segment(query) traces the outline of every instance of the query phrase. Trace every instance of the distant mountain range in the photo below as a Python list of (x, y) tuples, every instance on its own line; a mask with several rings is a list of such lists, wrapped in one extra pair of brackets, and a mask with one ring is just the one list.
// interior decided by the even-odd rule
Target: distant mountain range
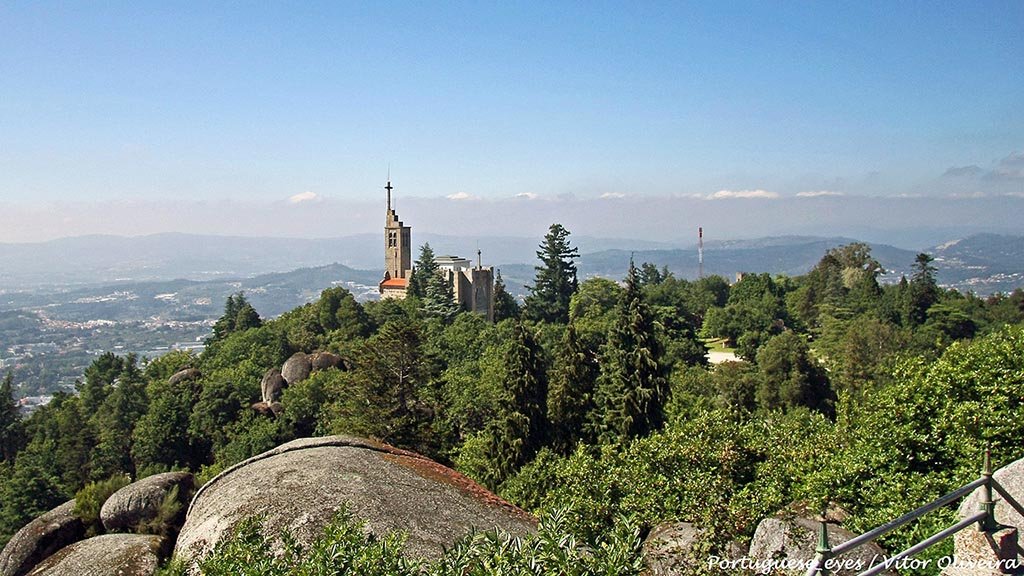
[[(142, 237), (92, 236), (29, 244), (0, 244), (0, 290), (7, 293), (0, 301), (2, 308), (40, 305), (39, 296), (53, 293), (90, 295), (128, 285), (157, 295), (175, 293), (186, 299), (203, 292), (215, 299), (244, 288), (257, 304), (263, 299), (267, 311), (311, 297), (330, 284), (350, 283), (362, 298), (372, 298), (380, 272), (382, 246), (380, 237), (371, 234), (327, 239), (256, 238), (162, 234)], [(941, 244), (926, 251), (935, 257), (942, 285), (984, 294), (1024, 287), (1024, 237), (980, 234)], [(846, 237), (783, 236), (757, 239), (707, 242), (704, 251), (704, 273), (733, 278), (739, 271), (797, 275), (809, 272), (827, 250), (857, 241)], [(683, 247), (631, 239), (571, 238), (580, 251), (579, 269), (582, 277), (599, 276), (621, 279), (631, 257), (638, 265), (647, 262), (666, 267), (681, 278), (696, 278), (700, 270), (696, 246)], [(414, 239), (431, 244), (436, 254), (454, 254), (472, 258), (479, 245), (485, 264), (498, 266), (512, 292), (522, 295), (533, 279), (538, 238), (493, 237), (480, 239), (423, 234)], [(909, 275), (917, 251), (872, 242), (872, 253), (887, 271), (882, 281), (897, 281), (901, 275)], [(274, 300), (283, 289), (291, 295), (278, 304)]]
[[(45, 288), (61, 285), (94, 285), (120, 281), (157, 281), (173, 279), (197, 280), (252, 277), (256, 275), (338, 263), (356, 269), (379, 269), (382, 264), (383, 241), (380, 235), (366, 234), (320, 239), (309, 239), (196, 235), (170, 233), (133, 237), (97, 235), (68, 238), (36, 243), (0, 243), (0, 289), (23, 288)], [(482, 250), (484, 262), (531, 262), (534, 258), (540, 238), (506, 237), (471, 238), (418, 233), (413, 237), (417, 247), (428, 241), (436, 254), (457, 255), (474, 259), (477, 249)], [(671, 244), (629, 239), (574, 237), (572, 242), (584, 251), (597, 251), (615, 248), (641, 250), (672, 248)]]

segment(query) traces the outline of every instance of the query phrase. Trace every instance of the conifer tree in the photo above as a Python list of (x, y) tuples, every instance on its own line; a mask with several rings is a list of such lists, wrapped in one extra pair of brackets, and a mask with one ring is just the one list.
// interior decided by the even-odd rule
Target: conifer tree
[(23, 424), (13, 396), (13, 376), (9, 371), (0, 383), (0, 461), (11, 462), (19, 449), (23, 440)]
[(493, 294), (494, 306), (494, 322), (499, 322), (502, 320), (510, 318), (517, 318), (520, 314), (521, 310), (520, 306), (513, 296), (508, 292), (502, 278), (500, 270), (497, 270), (494, 282)]
[(656, 335), (656, 324), (640, 290), (636, 268), (631, 261), (620, 306), (618, 322), (602, 351), (601, 370), (595, 393), (596, 408), (591, 423), (595, 435), (603, 443), (621, 442), (633, 437), (646, 435), (660, 427), (664, 419), (664, 409), (669, 393), (666, 369), (662, 361), (663, 347)]
[(233, 332), (259, 327), (262, 322), (257, 312), (246, 299), (243, 292), (238, 292), (229, 296), (225, 304), (224, 314), (215, 323), (213, 329), (213, 335), (207, 342), (215, 342), (223, 339)]
[(596, 355), (578, 335), (574, 321), (570, 321), (564, 334), (548, 395), (548, 417), (550, 422), (552, 447), (557, 453), (568, 454), (580, 440), (585, 440), (584, 427), (588, 414), (593, 410), (593, 397), (594, 387), (599, 371)]
[(426, 293), (423, 299), (423, 310), (429, 315), (438, 317), (447, 322), (452, 320), (462, 309), (455, 300), (453, 288), (446, 271), (438, 271), (427, 280)]
[(939, 289), (935, 277), (936, 268), (932, 263), (934, 258), (924, 253), (919, 253), (915, 259), (914, 272), (909, 283), (905, 313), (905, 320), (909, 326), (918, 326), (924, 324), (927, 319), (927, 313), (930, 307), (938, 301), (939, 295)]
[(557, 223), (551, 225), (537, 253), (542, 265), (535, 267), (536, 273), (535, 281), (530, 293), (525, 302), (525, 318), (536, 321), (564, 323), (568, 321), (570, 299), (578, 289), (577, 270), (573, 260), (579, 257), (578, 249), (569, 245), (569, 231)]
[(430, 243), (426, 243), (421, 246), (420, 255), (415, 264), (409, 281), (408, 290), (408, 295), (423, 298), (427, 296), (427, 287), (431, 279), (438, 274), (438, 267), (434, 260), (435, 254), (429, 244)]
[(521, 323), (515, 323), (514, 338), (505, 358), (506, 370), (503, 386), (506, 396), (502, 409), (490, 426), (491, 439), (490, 458), (494, 466), (494, 485), (498, 484), (531, 459), (545, 443), (548, 428), (546, 414), (547, 386), (541, 348), (529, 330)]

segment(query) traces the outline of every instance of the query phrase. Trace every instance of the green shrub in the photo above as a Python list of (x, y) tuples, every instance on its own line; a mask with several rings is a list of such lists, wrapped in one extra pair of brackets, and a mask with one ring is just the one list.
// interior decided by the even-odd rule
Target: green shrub
[(131, 483), (131, 479), (125, 474), (113, 476), (105, 480), (89, 483), (76, 493), (74, 513), (81, 519), (86, 527), (87, 536), (93, 536), (104, 532), (100, 518), (100, 512), (103, 505), (113, 493)]
[[(494, 531), (473, 534), (460, 541), (434, 562), (422, 564), (403, 557), (404, 537), (395, 534), (379, 537), (367, 533), (363, 522), (354, 519), (348, 511), (342, 510), (335, 519), (307, 549), (299, 545), (287, 531), (280, 535), (283, 551), (278, 556), (272, 553), (273, 542), (259, 532), (263, 519), (253, 518), (244, 521), (198, 565), (204, 576), (236, 575), (257, 576), (470, 576), (555, 574), (569, 576), (594, 576), (603, 575), (636, 576), (644, 567), (639, 553), (641, 542), (639, 531), (624, 524), (618, 524), (606, 537), (593, 541), (582, 541), (568, 533), (569, 516), (556, 513), (542, 517), (536, 535), (517, 537)], [(187, 567), (181, 562), (173, 559), (159, 574), (163, 576), (184, 576)]]

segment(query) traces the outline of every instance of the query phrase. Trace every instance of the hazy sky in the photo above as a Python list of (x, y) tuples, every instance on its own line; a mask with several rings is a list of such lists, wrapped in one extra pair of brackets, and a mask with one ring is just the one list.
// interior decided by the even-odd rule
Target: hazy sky
[[(483, 202), (496, 214), (509, 199), (546, 200), (552, 219), (591, 213), (590, 227), (600, 229), (603, 222), (633, 223), (637, 237), (652, 231), (607, 200), (654, 196), (672, 207), (725, 199), (734, 211), (758, 210), (766, 201), (861, 196), (966, 198), (1024, 196), (1024, 1), (1002, 2), (750, 2), (652, 3), (542, 2), (404, 3), (0, 2), (0, 241), (32, 240), (89, 232), (220, 231), (226, 205), (253, 216), (254, 234), (323, 235), (330, 223), (268, 227), (272, 215), (301, 203), (333, 207), (334, 211), (310, 210), (306, 218), (345, 212), (353, 228), (378, 229), (383, 217), (361, 207), (380, 200), (389, 164), (401, 198), (439, 199), (417, 213), (419, 226), (444, 226), (454, 203)], [(827, 201), (808, 207), (828, 211)]]

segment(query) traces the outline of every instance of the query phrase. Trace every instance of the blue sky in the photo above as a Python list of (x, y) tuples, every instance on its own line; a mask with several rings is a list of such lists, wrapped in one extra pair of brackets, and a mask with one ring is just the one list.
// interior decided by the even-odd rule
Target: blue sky
[(549, 197), (758, 195), (783, 197), (822, 192), (867, 196), (1024, 194), (1024, 2), (1007, 2), (561, 3), (282, 3), (56, 2), (0, 4), (0, 201), (19, 207), (111, 202), (161, 203), (224, 200), (270, 204), (290, 198), (356, 202), (377, 198), (389, 164), (400, 192), (417, 197), (502, 199), (522, 195)]

